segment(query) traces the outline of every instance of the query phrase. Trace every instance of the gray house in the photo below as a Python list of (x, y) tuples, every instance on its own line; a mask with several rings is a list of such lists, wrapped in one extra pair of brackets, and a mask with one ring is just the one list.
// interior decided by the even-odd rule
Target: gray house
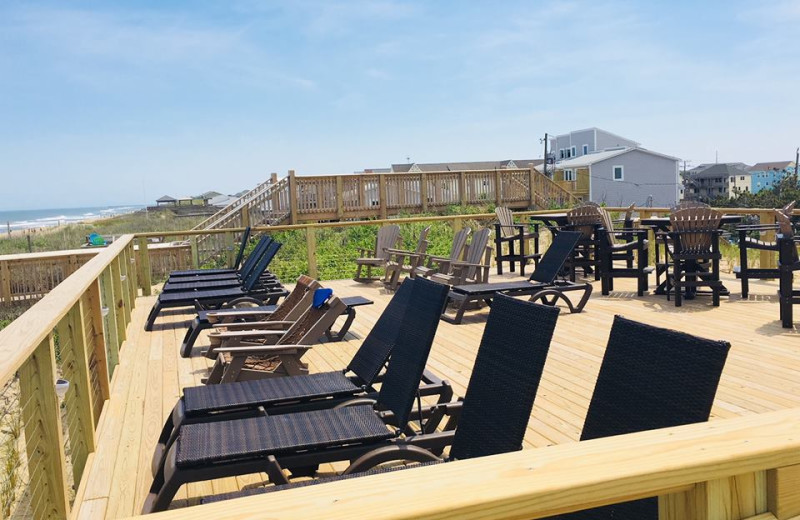
[(578, 157), (557, 162), (553, 180), (584, 200), (615, 206), (622, 206), (634, 203), (638, 206), (673, 206), (678, 201), (680, 185), (678, 164), (680, 159), (638, 147), (621, 147), (582, 155)]
[(634, 141), (595, 127), (587, 129), (574, 131), (569, 133), (556, 136), (550, 139), (550, 149), (557, 161), (579, 157), (592, 153), (613, 148), (631, 147), (631, 148), (640, 146), (640, 144)]

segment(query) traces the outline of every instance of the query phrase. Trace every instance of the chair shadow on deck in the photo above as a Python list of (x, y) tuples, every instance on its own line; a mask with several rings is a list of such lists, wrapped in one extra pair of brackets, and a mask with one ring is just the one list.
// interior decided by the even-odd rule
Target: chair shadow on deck
[(796, 322), (792, 328), (783, 328), (780, 320), (777, 319), (766, 323), (756, 328), (755, 331), (759, 335), (772, 337), (777, 336), (800, 336), (800, 328)]
[(644, 301), (645, 308), (658, 312), (663, 312), (676, 314), (711, 313), (719, 307), (714, 307), (709, 305), (709, 299), (711, 295), (702, 294), (690, 300), (683, 300), (683, 306), (677, 307), (671, 302), (667, 301), (665, 297), (660, 297), (656, 296), (648, 298)]

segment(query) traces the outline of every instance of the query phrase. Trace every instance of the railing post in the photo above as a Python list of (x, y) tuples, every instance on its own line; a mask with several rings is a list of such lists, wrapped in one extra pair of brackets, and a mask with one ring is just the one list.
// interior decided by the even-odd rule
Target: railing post
[[(760, 253), (760, 269), (773, 269), (777, 267), (777, 260), (776, 256), (773, 252), (766, 250), (762, 250)], [(764, 225), (775, 224), (775, 220), (774, 213), (771, 211), (759, 213), (759, 223)], [(768, 242), (771, 242), (775, 240), (775, 231), (765, 231), (761, 239)]]
[(534, 167), (532, 163), (529, 166), (529, 192), (528, 196), (529, 200), (528, 208), (531, 209), (535, 208), (535, 184), (536, 172)]
[(296, 224), (297, 222), (298, 214), (297, 185), (294, 170), (289, 170), (288, 173), (289, 184), (290, 214), (290, 224)]
[(800, 515), (800, 500), (797, 496), (797, 491), (800, 487), (800, 465), (795, 465), (769, 470), (767, 472), (767, 501), (769, 510), (778, 520), (783, 520)]
[(52, 332), (39, 345), (31, 356), (19, 370), (20, 401), (22, 405), (22, 415), (25, 432), (30, 487), (35, 493), (30, 498), (36, 509), (42, 508), (42, 512), (36, 517), (66, 519), (69, 513), (69, 508), (66, 472), (66, 458), (60, 412), (60, 405), (55, 390), (55, 382), (57, 375)]
[(308, 259), (308, 275), (312, 278), (317, 279), (318, 275), (316, 253), (316, 231), (314, 226), (308, 225), (306, 229), (307, 261)]
[(386, 174), (379, 174), (379, 203), (380, 219), (386, 219), (388, 214), (387, 209), (386, 177)]
[(280, 210), (280, 195), (278, 191), (274, 186), (278, 183), (278, 177), (277, 173), (273, 172), (270, 176), (270, 182), (273, 187), (271, 190), (271, 198), (270, 219), (276, 218)]
[(200, 263), (199, 260), (198, 237), (197, 235), (192, 235), (189, 240), (190, 241), (191, 255), (191, 262), (192, 268), (196, 269), (199, 268)]
[(453, 233), (455, 234), (463, 228), (463, 220), (460, 218), (454, 218), (452, 222)]
[(502, 194), (502, 174), (500, 170), (495, 170), (495, 191), (496, 205), (501, 206), (503, 201)]
[(343, 217), (344, 213), (343, 187), (343, 178), (337, 174), (336, 179), (336, 206), (337, 218), (340, 219)]
[(428, 193), (427, 174), (423, 173), (420, 173), (420, 195), (422, 207), (422, 212), (427, 212), (428, 208)]
[(225, 242), (227, 254), (226, 256), (227, 260), (227, 265), (232, 266), (235, 260), (235, 254), (236, 256), (235, 248), (236, 250), (235, 241), (235, 236), (233, 232), (225, 232)]
[(94, 333), (93, 342), (94, 353), (97, 361), (98, 380), (102, 397), (105, 401), (110, 398), (110, 374), (106, 344), (107, 342), (107, 335), (105, 331), (102, 310), (101, 285), (99, 278), (89, 288), (87, 292), (88, 302), (88, 312), (90, 313), (92, 322), (92, 329)]
[(249, 207), (245, 203), (239, 210), (241, 218), (241, 227), (250, 227), (251, 224), (250, 211)]
[(131, 311), (135, 306), (135, 301), (138, 296), (138, 275), (136, 265), (134, 245), (132, 240), (126, 250), (128, 279), (131, 297), (132, 298), (131, 305)]
[(138, 246), (137, 271), (137, 277), (139, 285), (142, 291), (143, 296), (150, 296), (152, 293), (152, 287), (151, 270), (147, 239), (144, 237), (137, 238)]
[(12, 302), (11, 283), (11, 277), (9, 263), (8, 261), (0, 261), (0, 301), (7, 303)]
[(459, 171), (459, 188), (460, 202), (461, 206), (466, 206), (468, 200), (467, 196), (466, 173), (463, 171)]

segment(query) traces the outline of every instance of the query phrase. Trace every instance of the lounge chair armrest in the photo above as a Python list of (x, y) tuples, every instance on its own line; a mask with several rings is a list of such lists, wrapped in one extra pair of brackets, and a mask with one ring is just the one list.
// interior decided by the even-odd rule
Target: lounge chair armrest
[(214, 331), (210, 333), (210, 337), (219, 339), (240, 338), (257, 338), (273, 336), (283, 336), (288, 331), (284, 330), (254, 329), (246, 329), (248, 330), (218, 331)]
[(374, 408), (377, 404), (377, 400), (363, 397), (349, 400), (341, 403), (335, 406), (334, 409), (338, 409), (343, 408), (355, 406), (370, 405)]
[(236, 330), (257, 330), (274, 328), (287, 329), (295, 323), (294, 321), (259, 321), (255, 322), (239, 322), (214, 324), (212, 329), (219, 330), (217, 329)]
[(314, 348), (310, 345), (272, 345), (268, 346), (248, 346), (226, 347), (215, 347), (215, 353), (228, 353), (232, 355), (251, 355), (260, 354), (277, 355), (281, 353), (286, 353), (303, 352)]

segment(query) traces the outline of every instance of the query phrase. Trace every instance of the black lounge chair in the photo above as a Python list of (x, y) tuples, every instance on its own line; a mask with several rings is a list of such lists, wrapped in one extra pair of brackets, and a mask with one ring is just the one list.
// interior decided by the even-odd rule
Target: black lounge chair
[(242, 279), (246, 278), (253, 268), (267, 247), (273, 240), (271, 236), (267, 235), (263, 235), (241, 266), (234, 269), (198, 269), (182, 271), (175, 271), (170, 273), (167, 282), (189, 282), (195, 280), (211, 280)]
[(264, 471), (277, 483), (289, 483), (281, 468), (286, 468), (295, 475), (312, 474), (321, 463), (354, 459), (375, 448), (393, 443), (406, 430), (438, 323), (437, 317), (447, 298), (447, 287), (427, 280), (416, 280), (411, 289), (410, 301), (399, 326), (396, 345), (392, 352), (376, 402), (359, 399), (337, 408), (183, 425), (174, 444), (167, 451), (164, 466), (155, 477), (143, 509), (145, 514), (166, 509), (181, 486), (186, 483)]
[[(397, 341), (401, 322), (409, 304), (417, 304), (410, 298), (414, 281), (408, 280), (402, 284), (381, 315), (346, 368), (341, 371), (326, 372), (300, 376), (217, 385), (185, 388), (184, 395), (175, 406), (162, 431), (153, 460), (153, 471), (155, 475), (163, 462), (163, 455), (175, 439), (181, 425), (247, 416), (261, 415), (264, 411), (280, 407), (284, 410), (295, 410), (331, 407), (356, 395), (378, 395), (373, 385), (381, 380), (380, 375)], [(419, 391), (421, 396), (438, 395), (438, 403), (451, 400), (452, 390), (448, 383), (425, 370)], [(438, 311), (424, 317), (425, 321), (438, 320)]]
[[(642, 324), (617, 316), (614, 322), (583, 429), (581, 441), (707, 421), (730, 346), (728, 342), (707, 340), (683, 333)], [(556, 516), (550, 518), (575, 520), (586, 519), (645, 520), (658, 518), (658, 499), (654, 497)]]
[[(448, 422), (443, 431), (420, 436), (433, 451), (426, 450), (415, 444), (407, 445), (398, 444), (377, 449), (359, 458), (340, 476), (251, 489), (204, 498), (204, 503), (310, 485), (390, 471), (404, 470), (435, 463), (493, 455), (521, 450), (526, 430), (560, 309), (518, 300), (500, 295), (489, 316), (464, 400), (436, 407), (459, 419)], [(383, 464), (391, 461), (424, 461), (420, 464), (375, 468), (375, 464)], [(443, 459), (436, 456), (445, 445), (450, 445), (448, 457)], [(538, 325), (534, 328), (530, 327), (531, 322)]]
[[(581, 312), (591, 295), (592, 287), (590, 283), (577, 283), (558, 278), (566, 262), (581, 238), (581, 233), (573, 231), (562, 231), (555, 236), (551, 245), (542, 257), (528, 281), (516, 281), (461, 285), (452, 287), (449, 298), (456, 309), (454, 316), (443, 312), (442, 319), (453, 324), (460, 324), (466, 309), (473, 302), (483, 301), (490, 305), (495, 295), (501, 293), (510, 296), (531, 296), (531, 300), (553, 306), (560, 300), (566, 303), (572, 313)], [(583, 290), (583, 295), (576, 306), (563, 293)]]
[(211, 274), (226, 274), (230, 273), (237, 274), (244, 255), (246, 247), (251, 235), (251, 229), (248, 225), (243, 232), (239, 249), (235, 258), (234, 264), (229, 268), (207, 269), (178, 270), (170, 272), (168, 279), (171, 278), (199, 276), (203, 276)]
[[(213, 275), (209, 277), (203, 277), (181, 278), (168, 280), (162, 288), (162, 293), (179, 292), (202, 289), (219, 289), (235, 287), (240, 287), (254, 275), (258, 277), (257, 284), (264, 287), (276, 287), (280, 285), (280, 281), (275, 276), (268, 272), (267, 269), (281, 245), (270, 238), (264, 240), (265, 245), (256, 254), (258, 259), (248, 266), (244, 266), (241, 273), (235, 277), (224, 278), (220, 275)], [(256, 275), (255, 271), (263, 262), (264, 266), (260, 274)]]
[(258, 286), (259, 279), (275, 252), (280, 248), (281, 244), (277, 242), (271, 242), (246, 281), (242, 287), (215, 289), (199, 289), (185, 292), (165, 293), (160, 294), (149, 315), (145, 325), (145, 331), (151, 331), (154, 323), (163, 308), (169, 308), (194, 306), (199, 309), (215, 308), (242, 298), (259, 301), (263, 304), (275, 304), (282, 297), (288, 295), (288, 291), (281, 287)]

